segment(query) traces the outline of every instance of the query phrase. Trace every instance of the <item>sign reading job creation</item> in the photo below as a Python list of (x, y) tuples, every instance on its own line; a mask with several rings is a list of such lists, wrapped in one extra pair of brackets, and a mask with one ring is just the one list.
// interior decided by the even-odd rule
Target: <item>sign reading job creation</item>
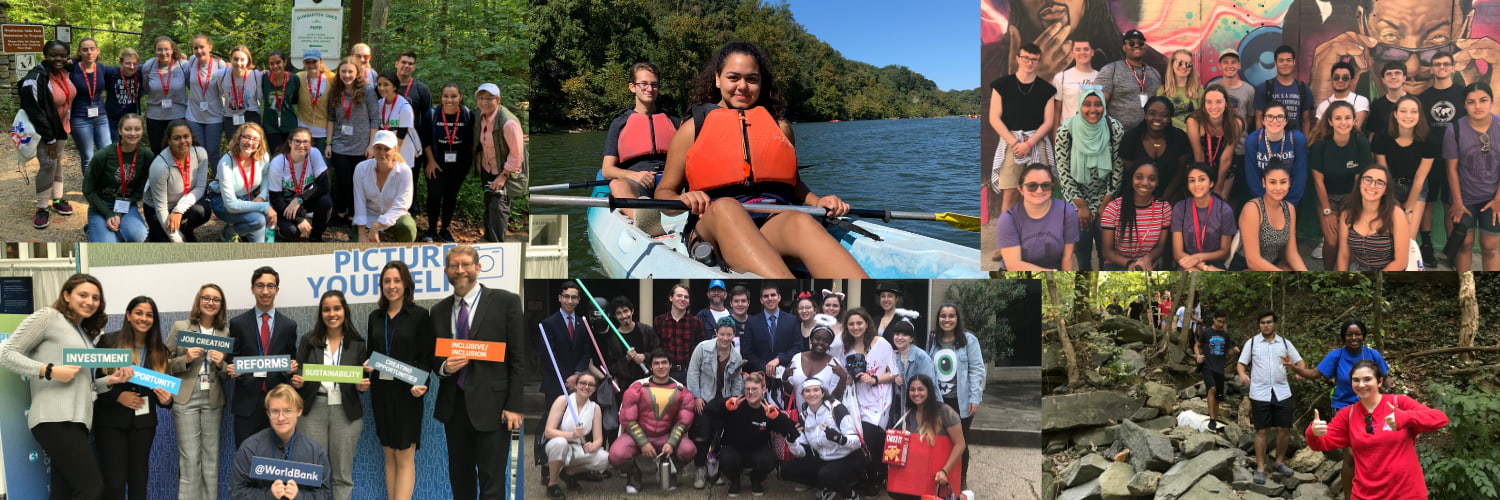
[[(329, 290), (341, 290), (350, 304), (376, 303), (379, 298), (379, 273), (386, 263), (396, 260), (405, 261), (411, 272), (416, 300), (439, 300), (453, 293), (445, 273), (445, 257), (454, 244), (415, 244), (411, 245), (332, 250), (327, 253), (301, 256), (256, 258), (180, 263), (103, 266), (91, 267), (88, 271), (103, 283), (106, 303), (127, 303), (136, 295), (146, 294), (154, 298), (162, 312), (189, 312), (200, 284), (217, 283), (225, 292), (225, 307), (232, 313), (252, 307), (255, 303), (251, 285), (253, 270), (268, 265), (279, 273), (280, 283), (276, 300), (276, 307), (317, 307), (320, 295)], [(478, 283), (487, 287), (519, 292), (521, 281), (521, 245), (517, 243), (472, 244), (478, 253)], [(142, 287), (140, 276), (164, 277)], [(114, 286), (110, 284), (134, 284), (130, 286)]]

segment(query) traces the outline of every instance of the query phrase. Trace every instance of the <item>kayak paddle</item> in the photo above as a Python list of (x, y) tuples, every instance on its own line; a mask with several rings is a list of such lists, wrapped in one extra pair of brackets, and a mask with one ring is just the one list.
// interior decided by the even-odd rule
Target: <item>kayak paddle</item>
[[(562, 206), (670, 210), (687, 210), (686, 204), (676, 200), (637, 199), (608, 197), (593, 197), (550, 195), (533, 195), (528, 199), (533, 205), (550, 206)], [(981, 229), (978, 217), (948, 212), (936, 213), (901, 211), (893, 211), (889, 209), (851, 208), (846, 215), (879, 220), (886, 222), (893, 220), (911, 220), (942, 221), (953, 227), (967, 231), (977, 232)], [(798, 211), (817, 216), (826, 215), (826, 210), (820, 207), (810, 206), (759, 204), (744, 204), (746, 211), (768, 213)]]

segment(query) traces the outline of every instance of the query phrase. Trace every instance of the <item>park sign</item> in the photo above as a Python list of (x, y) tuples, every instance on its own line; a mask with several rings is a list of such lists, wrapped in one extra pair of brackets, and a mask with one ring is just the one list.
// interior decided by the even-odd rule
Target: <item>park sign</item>
[(34, 54), (42, 52), (45, 44), (44, 27), (40, 25), (26, 24), (2, 24), (0, 28), (0, 53), (7, 54)]
[(325, 61), (338, 61), (344, 53), (342, 47), (343, 9), (340, 0), (296, 0), (292, 9), (291, 40), (292, 57), (300, 63), (302, 54), (309, 49), (319, 49)]
[(61, 365), (72, 366), (77, 366), (85, 368), (120, 368), (132, 366), (132, 351), (128, 349), (71, 348), (65, 348)]
[(297, 462), (260, 457), (252, 457), (250, 478), (268, 481), (290, 481), (306, 487), (323, 487), (325, 482), (324, 469), (321, 465)]
[(209, 350), (222, 352), (231, 355), (235, 339), (230, 337), (223, 337), (182, 330), (177, 331), (177, 345), (184, 348), (199, 347)]

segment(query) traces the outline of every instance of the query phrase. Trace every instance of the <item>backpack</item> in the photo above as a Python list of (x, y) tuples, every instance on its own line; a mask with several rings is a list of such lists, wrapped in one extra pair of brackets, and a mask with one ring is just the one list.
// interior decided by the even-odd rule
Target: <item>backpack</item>
[[(1306, 83), (1300, 80), (1294, 79), (1297, 89), (1299, 102), (1298, 106), (1299, 110), (1298, 117), (1299, 126), (1303, 119), (1302, 113), (1307, 111), (1302, 105), (1301, 99), (1303, 95), (1310, 95), (1310, 91)], [(1276, 84), (1274, 77), (1265, 81), (1265, 89), (1263, 92), (1263, 99), (1268, 105), (1272, 100), (1273, 90)]]
[[(1251, 370), (1248, 376), (1253, 380), (1254, 366), (1253, 362), (1254, 356), (1254, 342), (1255, 336), (1261, 336), (1258, 333), (1247, 340), (1246, 350), (1249, 352), (1249, 362), (1247, 363)], [(1285, 352), (1289, 353), (1289, 349), (1287, 346), (1287, 342), (1284, 336), (1278, 335), (1278, 337), (1281, 341)]]

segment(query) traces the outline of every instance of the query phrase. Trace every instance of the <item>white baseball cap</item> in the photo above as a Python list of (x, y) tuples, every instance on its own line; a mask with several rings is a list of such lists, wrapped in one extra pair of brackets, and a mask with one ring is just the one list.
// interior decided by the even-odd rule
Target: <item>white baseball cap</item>
[(487, 92), (493, 95), (498, 96), (500, 95), (500, 91), (497, 85), (492, 83), (484, 83), (479, 86), (476, 91), (476, 96), (478, 92)]
[(393, 149), (398, 146), (399, 142), (395, 133), (389, 130), (381, 130), (376, 132), (373, 143), (375, 145), (382, 145)]

